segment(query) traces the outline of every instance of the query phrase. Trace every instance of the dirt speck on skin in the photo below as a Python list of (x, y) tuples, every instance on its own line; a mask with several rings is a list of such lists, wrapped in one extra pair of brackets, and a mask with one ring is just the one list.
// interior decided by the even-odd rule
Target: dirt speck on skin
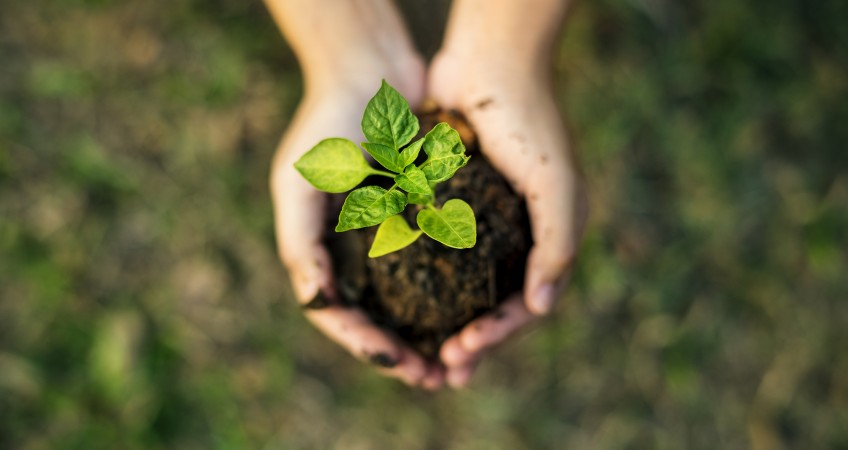
[(366, 355), (369, 362), (377, 366), (385, 368), (394, 368), (398, 362), (385, 353), (380, 352), (374, 354)]
[[(403, 250), (373, 259), (366, 257), (377, 227), (340, 233), (332, 232), (333, 215), (329, 213), (327, 239), (344, 302), (362, 308), (378, 324), (390, 330), (426, 357), (435, 358), (443, 341), (477, 317), (496, 308), (507, 296), (522, 289), (527, 255), (532, 243), (525, 202), (477, 150), (475, 140), (462, 137), (472, 159), (452, 179), (436, 187), (436, 206), (452, 198), (461, 198), (470, 204), (477, 218), (477, 242), (474, 248), (462, 250), (452, 249), (425, 236)], [(428, 131), (439, 121), (446, 121), (456, 128), (469, 128), (464, 124), (453, 124), (459, 117), (454, 113), (432, 112), (421, 116), (421, 130)], [(415, 216), (421, 207), (410, 204), (403, 215), (415, 229)]]
[(323, 292), (319, 291), (314, 298), (302, 306), (304, 309), (313, 310), (323, 309), (330, 306), (332, 303)]
[(475, 108), (482, 110), (483, 110), (487, 108), (493, 104), (494, 100), (491, 98), (486, 98), (479, 101), (475, 104)]

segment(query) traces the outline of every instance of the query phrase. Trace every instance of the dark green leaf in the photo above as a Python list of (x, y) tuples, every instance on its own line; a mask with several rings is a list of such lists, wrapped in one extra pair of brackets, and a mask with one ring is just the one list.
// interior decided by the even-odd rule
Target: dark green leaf
[(334, 229), (339, 232), (376, 225), (380, 223), (388, 217), (400, 213), (405, 207), (407, 203), (406, 195), (397, 190), (387, 190), (377, 186), (368, 186), (352, 191), (346, 199), (340, 213), (338, 225)]
[(425, 205), (432, 203), (435, 197), (431, 194), (428, 195), (426, 194), (408, 193), (408, 201), (410, 204)]
[(467, 164), (469, 157), (465, 155), (465, 147), (461, 141), (458, 132), (445, 123), (440, 123), (426, 134), (423, 147), (428, 156), (427, 161), (421, 165), (421, 169), (429, 181), (435, 183), (446, 181), (452, 177), (457, 170)]
[(418, 156), (422, 147), (424, 142), (424, 138), (420, 138), (402, 150), (398, 159), (399, 165), (403, 166), (404, 168), (410, 164), (414, 163)]
[(406, 100), (383, 79), (380, 89), (367, 105), (361, 123), (363, 133), (369, 142), (384, 145), (397, 151), (417, 134), (419, 127), (418, 119), (412, 113)]
[(398, 159), (399, 155), (398, 152), (391, 148), (384, 145), (364, 142), (362, 145), (369, 154), (380, 164), (387, 169), (396, 173), (400, 173), (403, 172), (403, 166), (398, 164)]
[(420, 169), (413, 165), (411, 165), (401, 174), (397, 175), (394, 179), (398, 186), (409, 193), (428, 195), (432, 194), (432, 190), (425, 175)]

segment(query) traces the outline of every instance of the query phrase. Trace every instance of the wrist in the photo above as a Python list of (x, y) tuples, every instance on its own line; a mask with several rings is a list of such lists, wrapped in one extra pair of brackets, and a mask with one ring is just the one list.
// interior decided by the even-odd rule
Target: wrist
[(413, 51), (402, 53), (388, 58), (381, 55), (351, 52), (342, 57), (323, 63), (304, 64), (302, 68), (304, 80), (304, 97), (314, 99), (330, 99), (351, 96), (369, 98), (380, 85), (380, 80), (385, 79), (391, 84), (414, 106), (423, 99), (426, 70), (423, 58)]
[(511, 48), (497, 48), (485, 43), (478, 45), (467, 42), (456, 45), (445, 45), (434, 57), (434, 65), (444, 64), (462, 68), (465, 72), (465, 78), (497, 79), (504, 81), (515, 79), (522, 79), (541, 80), (547, 78), (551, 70), (553, 58), (551, 53), (540, 49), (536, 50), (525, 49), (521, 51)]
[(442, 50), (449, 54), (454, 54), (480, 62), (489, 62), (516, 66), (539, 72), (550, 65), (554, 45), (557, 40), (570, 0), (533, 0), (529, 2), (505, 2), (496, 8), (490, 6), (488, 0), (454, 0)]

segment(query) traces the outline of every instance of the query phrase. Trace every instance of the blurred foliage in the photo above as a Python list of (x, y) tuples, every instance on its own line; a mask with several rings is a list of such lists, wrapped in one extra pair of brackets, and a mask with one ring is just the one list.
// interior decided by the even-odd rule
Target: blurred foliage
[(0, 449), (187, 449), (402, 448), (407, 449), (848, 448), (848, 149), (848, 4), (840, 1), (602, 0), (578, 4), (565, 32), (555, 66), (560, 97), (580, 151), (592, 196), (592, 217), (574, 280), (557, 316), (487, 359), (470, 390), (429, 395), (387, 381), (334, 346), (302, 320), (275, 254), (266, 178), (271, 154), (301, 94), (298, 66), (259, 1), (45, 0), (7, 4), (0, 18)]

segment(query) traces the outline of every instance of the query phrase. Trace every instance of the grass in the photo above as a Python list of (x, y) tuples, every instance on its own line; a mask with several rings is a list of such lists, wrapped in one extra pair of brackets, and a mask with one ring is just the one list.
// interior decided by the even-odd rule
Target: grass
[(483, 365), (470, 390), (427, 395), (386, 380), (340, 351), (302, 320), (275, 254), (266, 177), (271, 154), (300, 96), (301, 81), (296, 63), (259, 2), (176, 0), (165, 5), (133, 0), (48, 0), (8, 6), (0, 25), (0, 449), (161, 448), (201, 449), (390, 448), (417, 449), (848, 448), (848, 253), (848, 27), (848, 8), (841, 1), (598, 1), (579, 4), (565, 31), (555, 65), (559, 91), (590, 183), (593, 211), (574, 281), (555, 318), (499, 350)]

